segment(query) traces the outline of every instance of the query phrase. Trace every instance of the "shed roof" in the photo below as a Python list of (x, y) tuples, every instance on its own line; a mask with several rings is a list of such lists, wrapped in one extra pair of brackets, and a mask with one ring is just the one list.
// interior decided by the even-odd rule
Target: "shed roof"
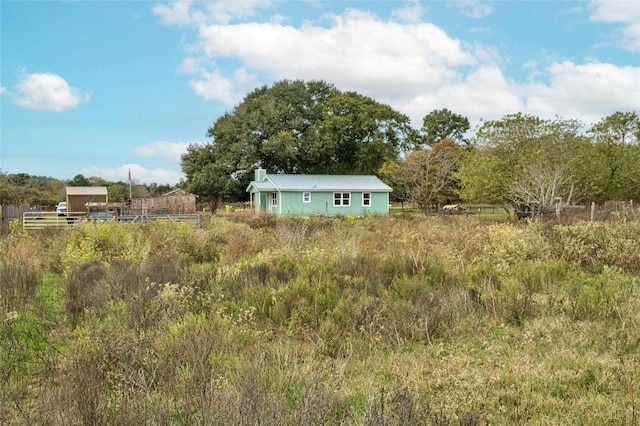
[(66, 187), (66, 194), (69, 195), (107, 195), (107, 187)]
[(281, 191), (308, 191), (312, 192), (323, 191), (362, 191), (391, 192), (392, 188), (387, 185), (377, 177), (372, 175), (314, 175), (292, 174), (267, 174), (264, 182), (252, 182), (250, 186), (258, 190), (266, 191), (270, 190)]
[(183, 196), (193, 196), (195, 195), (183, 189), (179, 188), (173, 190), (163, 194), (161, 196), (165, 197), (168, 196), (178, 195)]

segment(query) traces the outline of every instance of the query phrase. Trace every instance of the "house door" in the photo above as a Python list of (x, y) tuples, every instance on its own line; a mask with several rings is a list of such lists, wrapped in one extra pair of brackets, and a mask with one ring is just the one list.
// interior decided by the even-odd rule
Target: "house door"
[(276, 210), (277, 206), (277, 193), (270, 193), (270, 209), (273, 214)]

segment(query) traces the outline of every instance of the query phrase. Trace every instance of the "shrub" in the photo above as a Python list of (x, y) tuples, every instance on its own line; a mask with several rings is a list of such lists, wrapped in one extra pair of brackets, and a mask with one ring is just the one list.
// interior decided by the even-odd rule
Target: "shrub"
[(605, 266), (614, 266), (629, 272), (640, 272), (640, 249), (640, 221), (631, 221), (629, 222), (580, 222), (573, 225), (563, 226), (555, 226), (549, 231), (548, 238), (561, 258), (571, 263), (575, 263), (589, 268), (593, 271), (599, 270)]

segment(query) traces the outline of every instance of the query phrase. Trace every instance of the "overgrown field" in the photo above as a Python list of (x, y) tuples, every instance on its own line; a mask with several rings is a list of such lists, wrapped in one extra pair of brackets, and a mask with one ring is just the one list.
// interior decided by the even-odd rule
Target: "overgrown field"
[(0, 239), (0, 425), (295, 425), (305, 424), (386, 425), (608, 425), (631, 425), (640, 423), (640, 221), (627, 219), (604, 223), (494, 223), (471, 217), (389, 218), (246, 218), (230, 216), (205, 218), (202, 229), (168, 223), (129, 225), (114, 223), (88, 224), (61, 232), (24, 234), (18, 227)]

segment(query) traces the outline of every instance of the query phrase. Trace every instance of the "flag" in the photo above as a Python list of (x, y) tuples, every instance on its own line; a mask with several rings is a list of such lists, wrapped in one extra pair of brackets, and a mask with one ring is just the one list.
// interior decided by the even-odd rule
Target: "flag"
[(128, 174), (128, 180), (130, 184), (132, 181), (130, 168)]

